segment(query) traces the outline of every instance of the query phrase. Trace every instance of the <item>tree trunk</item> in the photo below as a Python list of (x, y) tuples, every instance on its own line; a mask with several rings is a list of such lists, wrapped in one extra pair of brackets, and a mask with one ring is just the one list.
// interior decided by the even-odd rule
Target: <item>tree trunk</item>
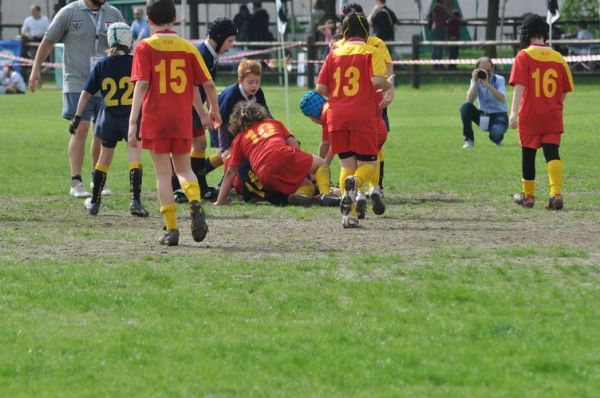
[[(487, 26), (486, 27), (486, 40), (496, 40), (496, 36), (499, 14), (499, 10), (500, 0), (488, 0)], [(493, 58), (497, 56), (496, 46), (487, 46), (486, 49), (486, 55)]]

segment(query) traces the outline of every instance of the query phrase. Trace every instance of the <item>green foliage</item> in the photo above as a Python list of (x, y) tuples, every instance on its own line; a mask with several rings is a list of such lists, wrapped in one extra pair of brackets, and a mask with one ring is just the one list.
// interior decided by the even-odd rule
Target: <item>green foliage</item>
[(588, 20), (592, 19), (597, 20), (599, 16), (599, 6), (597, 0), (566, 0), (564, 4), (560, 10), (561, 18), (571, 20), (576, 20), (583, 19)]

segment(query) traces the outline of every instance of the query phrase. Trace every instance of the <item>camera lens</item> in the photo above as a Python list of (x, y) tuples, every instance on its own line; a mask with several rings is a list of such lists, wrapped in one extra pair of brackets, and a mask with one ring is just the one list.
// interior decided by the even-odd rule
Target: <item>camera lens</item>
[(487, 77), (487, 73), (485, 71), (481, 70), (480, 69), (477, 73), (477, 77), (480, 79), (486, 79)]

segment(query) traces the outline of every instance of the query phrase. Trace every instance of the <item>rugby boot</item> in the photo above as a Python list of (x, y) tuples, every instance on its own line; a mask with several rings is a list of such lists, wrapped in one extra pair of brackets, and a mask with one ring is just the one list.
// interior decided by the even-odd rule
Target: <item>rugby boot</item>
[(369, 196), (371, 201), (372, 207), (374, 214), (379, 215), (383, 215), (385, 212), (385, 205), (383, 201), (383, 195), (380, 189), (376, 187), (372, 187), (370, 191)]
[(213, 203), (217, 201), (219, 191), (213, 187), (208, 187), (207, 191), (202, 193), (202, 198), (209, 201)]
[(364, 219), (366, 215), (366, 211), (367, 201), (366, 195), (362, 192), (358, 192), (357, 196), (356, 197), (356, 210), (358, 219)]
[(89, 214), (96, 217), (99, 211), (100, 203), (98, 202), (92, 202), (92, 198), (87, 198), (84, 203), (87, 210)]
[(178, 229), (166, 230), (165, 226), (165, 231), (163, 235), (159, 240), (160, 245), (173, 246), (177, 246), (179, 241), (179, 231)]
[(340, 206), (340, 200), (339, 196), (331, 194), (322, 194), (318, 196), (318, 202), (321, 206), (326, 207), (336, 207)]
[(173, 192), (174, 200), (175, 202), (179, 204), (183, 204), (188, 203), (188, 200), (182, 189), (178, 189)]
[(195, 200), (190, 203), (191, 225), (191, 231), (194, 241), (199, 242), (204, 240), (208, 232), (208, 227), (206, 223), (206, 219), (204, 211), (200, 202)]
[(289, 205), (306, 207), (310, 207), (312, 204), (312, 197), (310, 197), (306, 195), (298, 193), (295, 193), (288, 196), (288, 203)]
[(550, 210), (554, 210), (558, 211), (562, 209), (564, 205), (562, 195), (560, 194), (556, 194), (558, 195), (552, 196), (550, 197), (548, 202), (545, 206), (545, 209)]
[(513, 202), (516, 204), (521, 206), (525, 208), (533, 208), (535, 203), (535, 197), (533, 196), (525, 196), (525, 194), (521, 192), (522, 193), (518, 193), (513, 196)]
[(357, 182), (355, 176), (348, 176), (344, 181), (344, 186), (345, 190), (344, 194), (341, 199), (340, 204), (340, 208), (342, 215), (346, 216), (350, 214), (353, 206), (356, 199), (357, 193)]
[(140, 201), (133, 199), (130, 205), (130, 211), (131, 215), (132, 215), (140, 217), (148, 217), (149, 213), (148, 212), (142, 205)]

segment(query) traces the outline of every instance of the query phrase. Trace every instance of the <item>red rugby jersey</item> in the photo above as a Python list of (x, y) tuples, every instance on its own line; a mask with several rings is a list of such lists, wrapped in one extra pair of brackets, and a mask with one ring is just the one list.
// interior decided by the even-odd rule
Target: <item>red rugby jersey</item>
[(529, 134), (563, 133), (563, 117), (562, 113), (563, 107), (562, 97), (564, 93), (572, 91), (574, 88), (572, 76), (569, 68), (561, 54), (547, 46), (532, 45), (518, 53), (513, 64), (510, 76), (509, 84), (513, 86), (518, 84), (526, 87), (521, 100), (519, 111), (519, 132)]
[(261, 167), (266, 165), (271, 156), (277, 153), (277, 148), (288, 146), (286, 139), (292, 135), (284, 124), (276, 120), (270, 119), (256, 123), (247, 129), (237, 134), (232, 143), (231, 152), (229, 162), (229, 166), (239, 166), (243, 158), (247, 159), (255, 173), (259, 173)]
[(174, 31), (159, 31), (152, 36), (138, 43), (135, 49), (131, 81), (149, 81), (149, 88), (144, 98), (142, 108), (141, 135), (142, 139), (177, 138), (192, 138), (192, 113), (188, 111), (193, 105), (193, 91), (196, 86), (213, 79), (196, 47), (187, 41), (181, 38)]
[(325, 61), (318, 77), (318, 83), (328, 87), (328, 96), (329, 108), (327, 112), (328, 131), (348, 130), (352, 131), (369, 132), (376, 126), (381, 115), (378, 105), (376, 87), (372, 85), (371, 78), (375, 76), (386, 77), (386, 68), (384, 58), (381, 54), (380, 50), (361, 41), (348, 40), (342, 46), (331, 51)]

